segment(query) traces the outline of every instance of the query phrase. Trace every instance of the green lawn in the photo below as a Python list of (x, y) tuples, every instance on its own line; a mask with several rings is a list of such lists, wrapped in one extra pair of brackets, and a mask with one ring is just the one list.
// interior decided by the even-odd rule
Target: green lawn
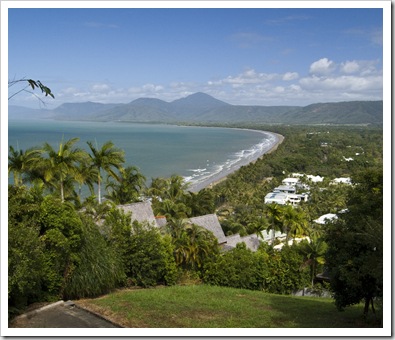
[(102, 314), (125, 327), (150, 328), (343, 328), (382, 327), (371, 318), (366, 321), (362, 318), (363, 307), (360, 305), (347, 308), (344, 312), (338, 312), (332, 299), (287, 296), (268, 294), (262, 292), (202, 285), (193, 286), (175, 286), (162, 288), (123, 290), (95, 299), (76, 301), (82, 306)]

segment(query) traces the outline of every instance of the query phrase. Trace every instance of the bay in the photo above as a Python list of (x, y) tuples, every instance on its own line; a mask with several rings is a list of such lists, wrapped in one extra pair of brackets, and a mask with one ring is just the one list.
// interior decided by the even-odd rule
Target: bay
[(41, 146), (45, 141), (57, 148), (60, 142), (76, 137), (80, 138), (77, 146), (88, 150), (87, 141), (91, 141), (99, 147), (105, 142), (110, 140), (119, 148), (125, 151), (125, 165), (135, 165), (147, 179), (148, 185), (152, 178), (163, 177), (167, 178), (174, 174), (182, 176), (189, 182), (192, 188), (199, 189), (222, 176), (230, 173), (241, 166), (252, 161), (271, 148), (277, 140), (275, 135), (268, 132), (238, 129), (202, 127), (114, 122), (92, 122), (70, 121), (40, 120), (10, 120), (8, 131), (9, 145), (22, 150), (35, 146)]

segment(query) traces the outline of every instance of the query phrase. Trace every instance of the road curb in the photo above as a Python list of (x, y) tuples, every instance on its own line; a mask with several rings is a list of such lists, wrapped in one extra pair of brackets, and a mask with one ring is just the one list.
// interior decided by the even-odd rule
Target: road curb
[(45, 310), (56, 307), (62, 305), (64, 305), (64, 301), (62, 300), (56, 302), (42, 307), (26, 313), (20, 315), (15, 317), (11, 322), (13, 322), (21, 319), (30, 318), (35, 315)]
[(79, 309), (89, 313), (105, 321), (110, 323), (119, 328), (125, 328), (125, 327), (117, 323), (106, 317), (91, 310), (81, 306), (76, 303), (72, 304), (77, 308), (79, 308)]

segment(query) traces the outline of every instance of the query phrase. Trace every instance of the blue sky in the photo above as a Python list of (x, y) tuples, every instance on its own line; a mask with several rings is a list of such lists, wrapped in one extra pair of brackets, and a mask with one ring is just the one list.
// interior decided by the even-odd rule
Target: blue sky
[[(205, 8), (101, 9), (72, 9), (10, 8), (8, 16), (8, 79), (31, 78), (40, 80), (51, 88), (56, 98), (45, 100), (49, 109), (65, 102), (92, 101), (106, 103), (127, 103), (140, 97), (150, 97), (171, 101), (201, 91), (232, 104), (255, 105), (307, 105), (313, 103), (352, 100), (381, 100), (383, 96), (383, 8), (352, 8), (346, 9), (324, 8), (233, 8), (209, 9)], [(21, 93), (10, 100), (9, 104), (34, 107), (38, 105), (36, 98), (28, 93)], [(18, 88), (12, 86), (10, 93)]]

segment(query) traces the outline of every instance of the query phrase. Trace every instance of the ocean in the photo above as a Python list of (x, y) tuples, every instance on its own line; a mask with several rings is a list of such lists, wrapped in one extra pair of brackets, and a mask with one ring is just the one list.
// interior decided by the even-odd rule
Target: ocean
[(266, 132), (241, 129), (201, 127), (191, 127), (171, 125), (110, 122), (92, 122), (41, 120), (10, 120), (8, 132), (9, 145), (22, 150), (35, 146), (40, 146), (45, 142), (50, 143), (53, 147), (57, 147), (61, 141), (76, 137), (80, 138), (77, 146), (88, 150), (87, 141), (91, 141), (99, 147), (105, 142), (110, 140), (119, 148), (125, 151), (125, 166), (135, 165), (147, 179), (147, 185), (151, 182), (152, 178), (163, 177), (167, 178), (174, 174), (182, 176), (190, 183), (191, 190), (197, 190), (242, 166), (254, 160), (270, 149), (277, 140), (276, 135)]

